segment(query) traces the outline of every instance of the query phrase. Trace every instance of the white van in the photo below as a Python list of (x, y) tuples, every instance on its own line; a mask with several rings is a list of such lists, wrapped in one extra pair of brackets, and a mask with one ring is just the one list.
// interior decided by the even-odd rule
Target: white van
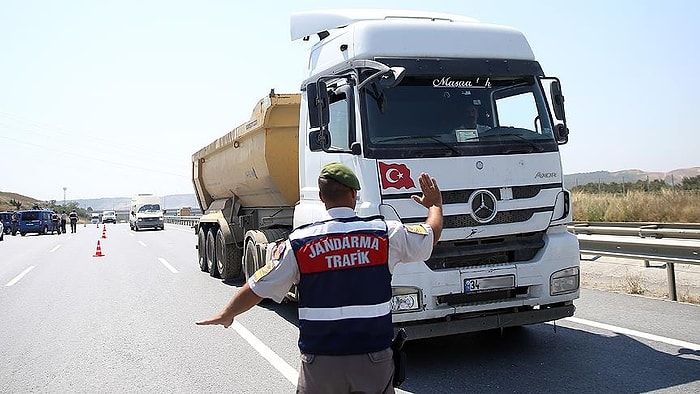
[(153, 194), (139, 194), (133, 197), (132, 196), (129, 218), (130, 228), (136, 231), (147, 228), (151, 228), (164, 230), (163, 212), (161, 208), (159, 197)]
[(102, 223), (117, 223), (115, 211), (112, 210), (102, 211)]

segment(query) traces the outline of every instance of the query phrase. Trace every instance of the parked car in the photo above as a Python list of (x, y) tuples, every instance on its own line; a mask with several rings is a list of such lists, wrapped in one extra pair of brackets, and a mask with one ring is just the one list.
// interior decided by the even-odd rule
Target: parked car
[(19, 211), (19, 226), (18, 230), (20, 235), (24, 236), (28, 233), (46, 234), (51, 233), (60, 233), (60, 229), (52, 223), (52, 218), (53, 210), (39, 209), (37, 210), (29, 210)]
[(115, 211), (112, 210), (102, 211), (102, 223), (117, 223), (116, 215)]
[(3, 232), (7, 234), (10, 234), (12, 227), (12, 212), (6, 211), (4, 212), (0, 212), (0, 222), (2, 223), (3, 227)]

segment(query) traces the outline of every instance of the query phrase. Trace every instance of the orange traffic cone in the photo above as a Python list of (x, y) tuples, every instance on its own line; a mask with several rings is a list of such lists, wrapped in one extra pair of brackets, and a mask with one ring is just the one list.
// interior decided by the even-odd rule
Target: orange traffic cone
[(93, 254), (93, 257), (102, 257), (106, 255), (102, 254), (100, 243), (99, 239), (97, 242), (96, 252), (94, 256)]
[(107, 238), (106, 233), (106, 227), (103, 227), (102, 236), (103, 239), (106, 239)]

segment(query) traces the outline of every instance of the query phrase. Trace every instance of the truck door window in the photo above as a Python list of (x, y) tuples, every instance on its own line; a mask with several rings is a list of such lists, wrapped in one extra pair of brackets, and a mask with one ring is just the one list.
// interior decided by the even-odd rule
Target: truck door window
[(522, 94), (520, 95), (507, 97), (496, 101), (496, 106), (499, 126), (508, 127), (514, 127), (526, 129), (532, 129), (534, 120), (537, 118), (537, 114), (533, 99), (531, 95)]
[(331, 135), (331, 149), (349, 150), (350, 144), (350, 134), (349, 109), (347, 100), (345, 94), (339, 95), (332, 95), (329, 107), (330, 116), (328, 128)]
[(504, 128), (512, 128), (534, 132), (532, 135), (525, 134), (524, 137), (539, 138), (542, 136), (552, 137), (552, 129), (549, 125), (548, 117), (545, 116), (543, 124), (541, 114), (547, 114), (547, 112), (541, 110), (543, 103), (538, 103), (530, 87), (526, 89), (518, 88), (515, 92), (501, 91), (494, 94), (495, 99), (494, 102), (496, 110), (497, 126)]

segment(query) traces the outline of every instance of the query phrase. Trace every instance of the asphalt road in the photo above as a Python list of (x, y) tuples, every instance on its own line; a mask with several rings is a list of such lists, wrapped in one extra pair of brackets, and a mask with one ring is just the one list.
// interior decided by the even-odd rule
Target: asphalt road
[[(186, 227), (167, 225), (165, 231), (131, 232), (126, 224), (108, 225), (104, 240), (101, 227), (79, 227), (77, 234), (7, 237), (0, 244), (0, 392), (171, 393), (293, 393), (298, 365), (296, 304), (278, 304), (267, 301), (237, 319), (232, 328), (194, 326), (194, 321), (217, 312), (242, 283), (224, 283), (201, 272), (196, 264), (195, 233)], [(600, 392), (631, 393), (654, 391), (672, 393), (700, 392), (700, 306), (587, 289), (583, 289), (574, 318), (499, 332), (493, 331), (409, 342), (407, 348), (409, 363), (408, 378), (401, 389), (416, 393), (515, 392), (519, 393)], [(93, 258), (98, 239), (104, 256)]]

